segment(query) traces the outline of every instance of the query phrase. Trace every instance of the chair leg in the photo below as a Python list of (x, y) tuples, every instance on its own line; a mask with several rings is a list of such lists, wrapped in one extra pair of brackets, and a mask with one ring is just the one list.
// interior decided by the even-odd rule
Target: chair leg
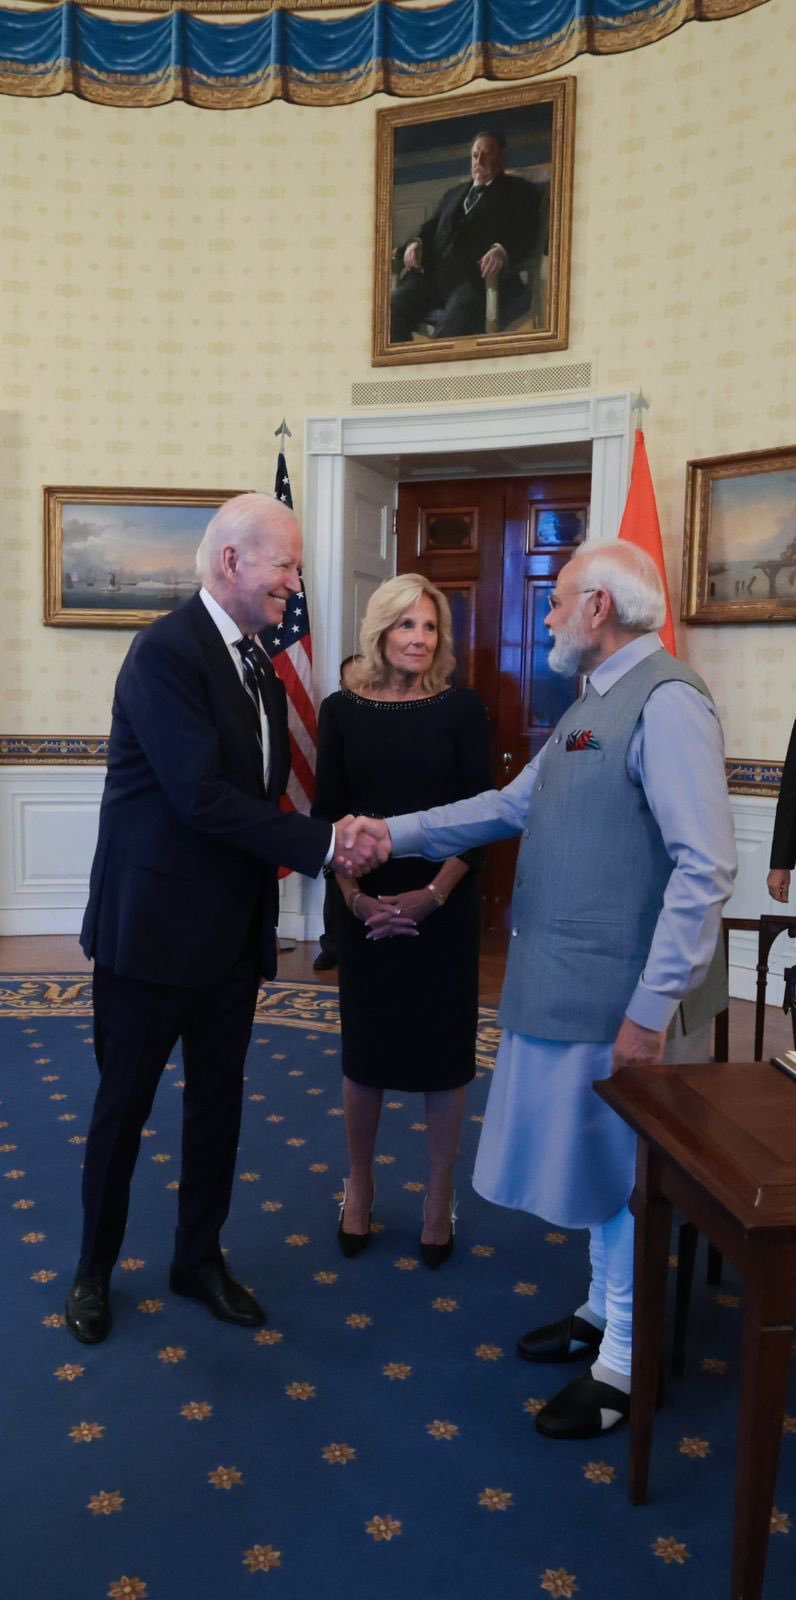
[(709, 1286), (718, 1286), (722, 1280), (722, 1273), (723, 1259), (721, 1254), (715, 1246), (708, 1244), (708, 1251), (706, 1281)]
[(698, 1236), (698, 1231), (692, 1223), (685, 1221), (680, 1226), (678, 1236), (678, 1264), (677, 1269), (671, 1369), (674, 1376), (681, 1377), (684, 1372), (686, 1331)]

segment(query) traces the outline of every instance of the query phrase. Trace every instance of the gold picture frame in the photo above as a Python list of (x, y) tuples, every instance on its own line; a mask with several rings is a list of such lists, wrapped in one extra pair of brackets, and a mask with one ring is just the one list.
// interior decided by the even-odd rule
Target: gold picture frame
[(704, 624), (796, 622), (796, 446), (695, 460), (687, 463), (683, 574), (681, 618), (688, 623)]
[[(372, 363), (377, 366), (526, 354), (568, 347), (576, 79), (567, 77), (527, 86), (385, 109), (377, 113), (376, 168), (376, 219)], [(478, 134), (492, 133), (504, 144), (500, 182), (506, 194), (500, 207), (497, 190), (478, 190), (481, 223), (494, 222), (498, 233), (505, 228), (509, 251), (499, 237), (480, 240), (478, 245), (500, 245), (505, 255), (491, 294), (485, 294), (476, 316), (483, 317), (483, 331), (447, 335), (442, 313), (451, 325), (451, 299), (441, 308), (431, 303), (416, 323), (406, 308), (406, 293), (395, 299), (413, 273), (411, 289), (425, 274), (432, 300), (445, 297), (429, 267), (410, 268), (403, 252), (423, 228), (429, 245), (460, 231), (470, 179), (470, 150)], [(469, 282), (480, 293), (480, 276), (475, 259), (464, 267)]]
[(44, 486), (44, 624), (48, 626), (138, 629), (174, 609), (200, 587), (194, 569), (195, 550), (213, 513), (237, 491)]

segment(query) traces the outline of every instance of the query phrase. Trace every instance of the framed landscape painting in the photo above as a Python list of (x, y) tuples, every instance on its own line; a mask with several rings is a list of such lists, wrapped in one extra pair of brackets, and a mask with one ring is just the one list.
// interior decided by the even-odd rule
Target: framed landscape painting
[(576, 79), (560, 78), (545, 83), (381, 110), (377, 115), (376, 213), (373, 343), (373, 365), (445, 361), (563, 349), (568, 343), (570, 259)]
[(55, 626), (139, 628), (178, 606), (200, 588), (194, 565), (195, 553), (208, 522), (223, 502), (240, 491), (157, 490), (57, 487), (44, 488), (45, 589), (44, 623)]
[(796, 446), (690, 461), (687, 466), (684, 560), (681, 616), (685, 621), (705, 624), (796, 622)]

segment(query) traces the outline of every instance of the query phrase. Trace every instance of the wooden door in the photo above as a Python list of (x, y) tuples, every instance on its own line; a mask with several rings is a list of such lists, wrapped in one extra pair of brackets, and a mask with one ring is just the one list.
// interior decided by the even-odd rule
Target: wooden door
[[(397, 571), (421, 571), (445, 592), (452, 609), (458, 680), (478, 691), (487, 706), (492, 737), (494, 782), (499, 788), (516, 776), (538, 750), (577, 691), (577, 679), (564, 680), (551, 672), (547, 661), (552, 640), (543, 625), (556, 577), (587, 534), (590, 478), (586, 475), (450, 481), (399, 486)], [(503, 934), (507, 928), (517, 848), (511, 840), (491, 847), (481, 881), (484, 930)]]

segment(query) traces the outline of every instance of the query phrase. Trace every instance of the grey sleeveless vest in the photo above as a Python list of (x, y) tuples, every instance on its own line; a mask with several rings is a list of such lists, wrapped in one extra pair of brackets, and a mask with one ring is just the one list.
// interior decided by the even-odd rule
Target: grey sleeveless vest
[[(501, 1025), (524, 1035), (557, 1041), (609, 1042), (616, 1036), (646, 960), (673, 865), (642, 789), (628, 779), (626, 763), (629, 744), (649, 695), (664, 681), (683, 681), (710, 699), (706, 685), (692, 670), (662, 650), (636, 664), (601, 697), (592, 687), (563, 715), (548, 744), (531, 798), (518, 860), (511, 916), (512, 933), (499, 1017)], [(719, 951), (704, 984), (687, 996), (684, 1005), (686, 1031), (691, 1031), (726, 1005), (726, 985), (722, 986), (723, 951)], [(685, 773), (673, 775), (673, 781), (689, 781)]]

